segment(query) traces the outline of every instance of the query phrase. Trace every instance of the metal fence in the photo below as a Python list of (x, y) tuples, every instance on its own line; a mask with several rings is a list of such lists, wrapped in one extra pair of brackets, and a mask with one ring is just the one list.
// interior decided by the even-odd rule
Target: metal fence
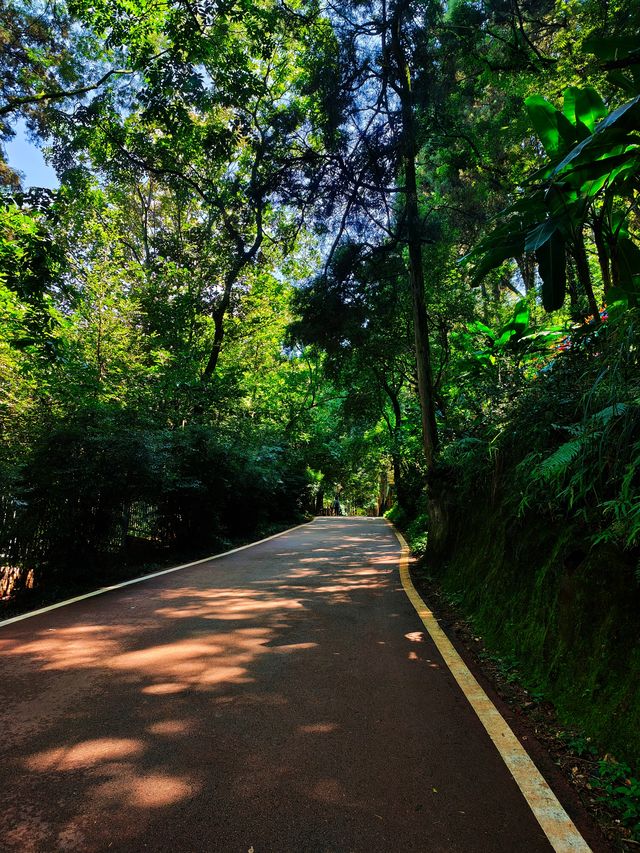
[(49, 568), (54, 571), (66, 562), (72, 566), (75, 561), (89, 557), (99, 562), (112, 562), (116, 559), (126, 560), (132, 556), (147, 556), (168, 546), (172, 538), (172, 532), (161, 520), (157, 505), (141, 500), (136, 500), (105, 511), (99, 505), (82, 508), (82, 523), (74, 531), (70, 524), (74, 507), (40, 503), (35, 506), (8, 496), (0, 496), (0, 599), (5, 599), (33, 586)]

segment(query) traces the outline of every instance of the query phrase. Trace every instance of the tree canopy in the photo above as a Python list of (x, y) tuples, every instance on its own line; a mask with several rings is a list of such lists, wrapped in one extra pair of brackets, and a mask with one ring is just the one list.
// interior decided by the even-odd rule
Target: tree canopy
[[(626, 549), (638, 546), (636, 391), (618, 381), (617, 364), (635, 359), (640, 272), (638, 217), (640, 121), (639, 15), (633, 2), (523, 0), (513, 3), (416, 0), (358, 0), (347, 6), (310, 0), (234, 0), (222, 3), (74, 2), (48, 4), (10, 0), (0, 14), (3, 140), (23, 121), (59, 174), (60, 189), (32, 188), (3, 160), (0, 205), (0, 369), (2, 373), (0, 468), (5, 542), (24, 574), (54, 572), (70, 548), (108, 563), (116, 553), (219, 540), (324, 507), (337, 493), (353, 510), (426, 515), (445, 532), (447, 498), (488, 455), (504, 453), (517, 432), (536, 459), (537, 485), (516, 487), (530, 500), (544, 481), (548, 500), (577, 504), (595, 538), (611, 537)], [(605, 434), (605, 429), (631, 430), (621, 468), (594, 471), (594, 490), (576, 493), (567, 485)], [(582, 370), (568, 404), (558, 389), (563, 375)], [(536, 411), (526, 432), (522, 412)], [(552, 415), (539, 415), (540, 398)]]

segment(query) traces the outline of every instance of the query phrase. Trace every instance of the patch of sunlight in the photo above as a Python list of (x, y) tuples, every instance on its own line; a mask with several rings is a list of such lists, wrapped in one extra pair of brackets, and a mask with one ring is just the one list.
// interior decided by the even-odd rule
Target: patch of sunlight
[(408, 633), (404, 635), (406, 639), (410, 640), (412, 642), (424, 642), (425, 637), (424, 632), (420, 631), (414, 631)]
[(318, 723), (299, 726), (298, 731), (305, 734), (324, 734), (334, 732), (340, 727), (336, 723), (323, 722)]
[(116, 779), (112, 779), (96, 787), (92, 792), (92, 797), (110, 805), (127, 805), (145, 809), (166, 807), (185, 799), (193, 794), (197, 787), (193, 781), (187, 777), (172, 775), (160, 772), (145, 774), (132, 774), (127, 777), (120, 776)]
[(166, 736), (187, 735), (193, 728), (193, 721), (170, 719), (155, 723), (147, 727), (146, 731), (153, 735)]
[(89, 740), (69, 746), (59, 747), (36, 754), (26, 759), (24, 763), (27, 768), (33, 771), (43, 772), (56, 771), (69, 771), (140, 755), (144, 748), (141, 741), (132, 739), (102, 738), (93, 740)]
[(168, 695), (175, 694), (186, 691), (189, 687), (187, 685), (176, 682), (167, 682), (150, 685), (141, 689), (143, 693), (151, 695)]

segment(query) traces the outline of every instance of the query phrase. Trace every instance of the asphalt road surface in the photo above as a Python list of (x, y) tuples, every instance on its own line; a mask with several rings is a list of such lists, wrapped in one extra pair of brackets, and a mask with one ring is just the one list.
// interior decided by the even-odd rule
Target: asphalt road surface
[(0, 849), (23, 853), (59, 851), (147, 851), (247, 853), (401, 853), (405, 851), (485, 853), (536, 853), (552, 849), (499, 755), (431, 641), (402, 589), (398, 574), (399, 546), (390, 527), (381, 519), (323, 518), (246, 550), (0, 627)]

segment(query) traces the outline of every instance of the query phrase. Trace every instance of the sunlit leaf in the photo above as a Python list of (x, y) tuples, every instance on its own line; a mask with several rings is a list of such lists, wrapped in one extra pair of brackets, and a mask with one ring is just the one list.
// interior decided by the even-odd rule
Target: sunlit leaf
[(525, 104), (532, 124), (548, 155), (554, 157), (575, 143), (576, 139), (575, 129), (564, 115), (553, 107), (546, 99), (539, 95), (527, 97)]
[[(570, 87), (564, 92), (564, 99), (563, 112), (567, 119), (578, 128), (581, 123), (586, 130), (587, 135), (595, 130), (597, 122), (607, 114), (607, 109), (600, 95), (591, 86), (582, 88)], [(585, 138), (580, 134), (580, 139)]]
[(547, 219), (530, 231), (527, 235), (525, 243), (525, 251), (533, 252), (545, 244), (557, 230), (557, 223), (552, 219)]

